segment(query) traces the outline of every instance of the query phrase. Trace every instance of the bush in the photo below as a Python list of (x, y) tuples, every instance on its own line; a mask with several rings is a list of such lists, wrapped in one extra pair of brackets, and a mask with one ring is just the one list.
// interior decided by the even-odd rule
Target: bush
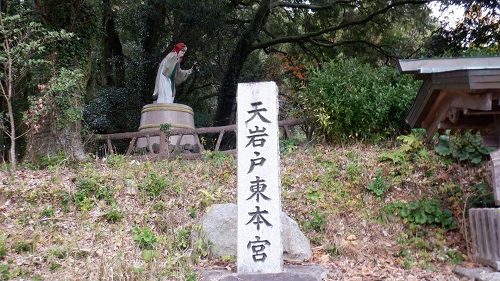
[(131, 90), (124, 88), (117, 88), (105, 87), (95, 93), (96, 98), (91, 101), (84, 106), (83, 111), (84, 120), (88, 125), (90, 129), (99, 133), (136, 132), (140, 122), (140, 98)]
[(379, 137), (387, 137), (402, 133), (407, 129), (405, 118), (419, 87), (412, 77), (404, 76), (397, 74), (396, 70), (385, 66), (376, 68), (353, 59), (348, 60), (333, 61), (325, 65), (323, 69), (315, 68), (311, 70), (311, 80), (305, 95), (300, 96), (299, 100), (305, 110), (305, 115), (315, 123), (315, 132), (321, 134), (329, 141), (338, 141), (360, 139), (370, 140)]

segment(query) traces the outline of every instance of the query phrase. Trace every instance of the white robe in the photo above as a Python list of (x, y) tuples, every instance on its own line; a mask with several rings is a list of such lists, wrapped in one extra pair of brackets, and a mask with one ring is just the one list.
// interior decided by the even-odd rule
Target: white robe
[[(190, 70), (184, 70), (180, 69), (178, 61), (179, 61), (179, 54), (175, 52), (170, 52), (161, 62), (157, 73), (154, 92), (153, 97), (157, 96), (157, 103), (173, 103), (175, 96), (175, 85), (179, 85), (186, 80), (191, 72)], [(172, 73), (176, 70), (173, 76)]]

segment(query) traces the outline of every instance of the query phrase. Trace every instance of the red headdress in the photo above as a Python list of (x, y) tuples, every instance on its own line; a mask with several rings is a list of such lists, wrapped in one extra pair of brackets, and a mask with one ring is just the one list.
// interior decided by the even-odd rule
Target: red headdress
[[(178, 54), (179, 54), (179, 52), (183, 49), (188, 47), (183, 43), (181, 43), (183, 42), (179, 43), (175, 45), (173, 50), (170, 52), (174, 52)], [(179, 63), (181, 61), (183, 57), (180, 57), (179, 59)]]
[(179, 51), (180, 51), (184, 48), (186, 48), (186, 45), (183, 43), (179, 43), (175, 45), (173, 50), (170, 52), (174, 52), (179, 53)]

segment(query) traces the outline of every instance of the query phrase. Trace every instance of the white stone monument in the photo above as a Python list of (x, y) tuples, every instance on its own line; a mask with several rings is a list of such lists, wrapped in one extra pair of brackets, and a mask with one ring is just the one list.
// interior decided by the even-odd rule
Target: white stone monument
[(237, 202), (238, 207), (237, 252), (237, 266), (238, 274), (265, 273), (283, 273), (283, 257), (282, 227), (280, 218), (281, 212), (281, 185), (279, 171), (279, 138), (278, 115), (278, 88), (274, 82), (262, 82), (260, 83), (243, 83), (238, 85), (237, 100), (237, 138), (238, 160), (237, 164), (238, 190)]

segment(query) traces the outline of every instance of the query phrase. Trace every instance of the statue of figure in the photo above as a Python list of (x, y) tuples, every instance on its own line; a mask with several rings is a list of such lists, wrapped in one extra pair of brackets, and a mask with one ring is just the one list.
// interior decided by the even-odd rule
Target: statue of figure
[(180, 69), (179, 65), (182, 60), (187, 48), (184, 43), (178, 43), (170, 53), (162, 60), (158, 69), (157, 73), (153, 98), (157, 99), (157, 103), (173, 103), (175, 96), (175, 86), (185, 81), (192, 72), (194, 67), (196, 67), (196, 62), (190, 70), (184, 70)]

